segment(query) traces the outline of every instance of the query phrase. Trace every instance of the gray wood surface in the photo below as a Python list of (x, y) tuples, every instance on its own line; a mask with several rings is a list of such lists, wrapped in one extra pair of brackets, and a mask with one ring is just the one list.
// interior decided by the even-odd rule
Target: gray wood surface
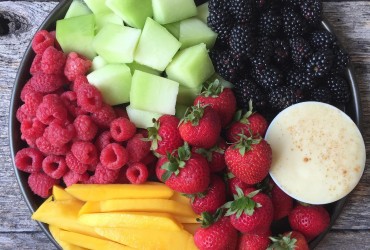
[[(36, 0), (32, 1), (0, 1), (0, 16), (4, 16), (11, 21), (17, 19), (22, 23), (10, 23), (11, 34), (4, 36), (0, 36), (0, 249), (55, 249), (35, 222), (30, 219), (30, 213), (22, 197), (14, 175), (10, 155), (8, 133), (8, 120), (10, 99), (16, 73), (23, 54), (37, 28), (58, 2), (50, 2)], [(327, 18), (331, 23), (343, 44), (351, 55), (361, 94), (361, 99), (363, 110), (363, 134), (366, 144), (368, 158), (370, 151), (370, 38), (370, 2), (362, 1), (325, 1), (324, 6), (324, 11)], [(370, 163), (368, 159), (367, 167), (359, 185), (351, 194), (343, 211), (331, 230), (316, 249), (370, 249)]]

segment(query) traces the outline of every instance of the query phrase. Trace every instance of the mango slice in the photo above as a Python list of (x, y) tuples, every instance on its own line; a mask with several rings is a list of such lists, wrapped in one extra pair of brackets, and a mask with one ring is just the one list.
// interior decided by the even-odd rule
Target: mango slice
[(120, 211), (137, 212), (150, 212), (169, 213), (174, 215), (195, 217), (197, 216), (193, 211), (190, 204), (186, 204), (171, 200), (159, 199), (117, 199), (115, 200), (109, 200), (97, 202), (88, 201), (81, 209), (79, 213), (80, 215), (84, 213), (114, 212)]
[(95, 229), (98, 234), (109, 239), (134, 248), (141, 249), (153, 249), (170, 250), (197, 249), (194, 244), (193, 237), (191, 234), (184, 230), (178, 231), (169, 231), (155, 230), (145, 229), (123, 228), (101, 228), (99, 227)]
[(185, 223), (183, 224), (184, 230), (185, 230), (193, 235), (195, 234), (196, 230), (200, 228), (201, 226), (201, 224), (199, 223)]
[(72, 195), (78, 199), (84, 201), (96, 201), (116, 199), (143, 199), (148, 198), (169, 199), (173, 195), (174, 191), (170, 189), (170, 188), (163, 184), (159, 185), (145, 184), (138, 185), (126, 184), (106, 184), (102, 185), (96, 184), (75, 184), (65, 189), (68, 193)]
[(174, 192), (173, 196), (169, 199), (185, 204), (190, 205), (190, 198), (187, 197), (178, 192)]
[(65, 242), (85, 248), (95, 250), (126, 250), (133, 249), (133, 248), (108, 240), (89, 236), (73, 232), (65, 231), (66, 230), (61, 230), (59, 235), (61, 240), (65, 241)]
[(57, 185), (54, 185), (52, 190), (53, 198), (54, 200), (58, 201), (65, 200), (69, 200), (76, 199), (76, 198), (64, 190), (65, 189)]
[(61, 229), (55, 226), (51, 225), (49, 225), (49, 228), (50, 232), (59, 245), (61, 246), (63, 250), (83, 250), (87, 249), (85, 248), (71, 244), (60, 239), (60, 231), (62, 231)]
[(197, 218), (200, 218), (200, 216), (197, 216), (193, 217), (195, 216), (190, 217), (186, 216), (174, 216), (177, 222), (178, 220), (178, 222), (183, 224), (185, 223), (189, 224), (190, 222), (190, 224), (195, 223), (197, 223)]
[(122, 213), (116, 212), (110, 213), (99, 213), (83, 214), (79, 216), (78, 221), (83, 224), (88, 226), (95, 227), (108, 227), (112, 228), (117, 227), (133, 228), (142, 229), (165, 230), (172, 231), (179, 231), (182, 229), (182, 225), (175, 220), (171, 215), (164, 213), (151, 213), (129, 212)]

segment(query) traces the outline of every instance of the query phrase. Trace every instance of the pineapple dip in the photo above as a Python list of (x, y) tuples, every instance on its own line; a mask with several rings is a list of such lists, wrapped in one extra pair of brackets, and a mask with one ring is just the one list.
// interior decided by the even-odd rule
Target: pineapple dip
[(270, 172), (271, 177), (280, 188), (289, 195), (299, 201), (311, 204), (327, 204), (341, 199), (353, 190), (358, 183), (363, 173), (366, 159), (366, 152), (363, 138), (355, 123), (342, 111), (331, 105), (318, 102), (303, 102), (289, 107), (278, 114), (268, 128), (265, 138), (271, 146), (273, 154)]

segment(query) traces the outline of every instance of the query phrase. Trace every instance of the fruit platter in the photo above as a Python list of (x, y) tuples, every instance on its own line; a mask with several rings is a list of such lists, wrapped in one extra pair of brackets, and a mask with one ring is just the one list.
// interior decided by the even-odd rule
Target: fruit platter
[(13, 91), (9, 123), (11, 151), (17, 180), (32, 215), (56, 247), (66, 249), (314, 249), (329, 230), (342, 210), (348, 196), (360, 180), (365, 167), (366, 151), (360, 129), (361, 111), (358, 89), (348, 55), (323, 15), (321, 1), (269, 0), (215, 0), (205, 1), (183, 0), (98, 0), (68, 0), (60, 3), (50, 14), (33, 37), (20, 66)]

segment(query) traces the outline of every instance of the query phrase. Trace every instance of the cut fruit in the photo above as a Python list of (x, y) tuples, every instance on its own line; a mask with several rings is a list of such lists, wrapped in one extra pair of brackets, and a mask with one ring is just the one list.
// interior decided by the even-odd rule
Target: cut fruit
[(139, 70), (144, 72), (156, 75), (160, 76), (159, 75), (162, 73), (157, 70), (156, 70), (144, 65), (142, 65), (134, 61), (134, 62), (127, 64), (127, 66), (129, 66), (132, 75), (134, 74), (135, 70)]
[(206, 80), (215, 73), (214, 67), (210, 58), (205, 44), (202, 43), (197, 45), (190, 47), (178, 52), (166, 69), (166, 71), (168, 78), (178, 82), (182, 85), (186, 86), (189, 88), (196, 88), (200, 86)]
[(185, 230), (191, 234), (194, 235), (196, 231), (200, 228), (201, 228), (201, 224), (199, 223), (184, 223), (183, 225)]
[(105, 59), (109, 63), (132, 63), (133, 59), (134, 52), (140, 36), (141, 30), (133, 28), (115, 24), (106, 24), (99, 32), (96, 36), (93, 41), (93, 46), (97, 53)]
[(171, 61), (173, 57), (181, 46), (181, 43), (165, 28), (150, 18), (147, 18), (137, 47), (135, 53), (134, 60), (140, 64), (150, 67), (159, 71), (163, 71)]
[(105, 102), (111, 106), (130, 102), (130, 93), (132, 77), (131, 74), (130, 69), (127, 65), (123, 64), (109, 64), (87, 75), (87, 78), (90, 84), (94, 85), (101, 93)]
[(147, 17), (152, 17), (153, 15), (151, 0), (139, 0), (141, 1), (133, 0), (106, 0), (107, 7), (111, 9), (114, 13), (122, 18), (125, 23), (132, 27), (142, 29)]
[(162, 77), (136, 70), (133, 76), (132, 81), (130, 96), (130, 103), (131, 107), (135, 109), (144, 110), (157, 113), (175, 115), (175, 110), (176, 100), (179, 89), (179, 83)]
[(84, 0), (84, 1), (86, 4), (94, 14), (110, 12), (112, 11), (105, 5), (106, 0)]
[(75, 200), (76, 198), (74, 197), (64, 190), (65, 189), (59, 186), (55, 185), (54, 185), (52, 189), (52, 192), (53, 198), (55, 201), (68, 200)]
[(60, 239), (60, 232), (63, 230), (57, 227), (58, 226), (49, 225), (49, 230), (51, 234), (57, 243), (61, 246), (63, 250), (85, 250), (85, 248), (80, 247), (66, 242)]
[(196, 45), (200, 43), (206, 43), (207, 49), (211, 49), (214, 45), (218, 34), (211, 30), (207, 25), (197, 18), (194, 17), (181, 21), (179, 27), (180, 30), (178, 39), (182, 44), (181, 49), (189, 47)]
[(172, 35), (178, 39), (179, 39), (180, 33), (180, 21), (178, 22), (176, 22), (163, 25)]
[(166, 24), (179, 21), (187, 18), (195, 16), (197, 13), (197, 9), (194, 0), (152, 0), (153, 12), (153, 16), (156, 21), (161, 24)]
[(122, 25), (123, 27), (123, 21), (120, 17), (115, 14), (111, 12), (107, 12), (109, 13), (103, 13), (95, 14), (96, 30), (97, 33), (107, 24), (111, 23), (112, 24)]
[(61, 19), (56, 22), (56, 38), (62, 49), (64, 53), (75, 52), (84, 56), (92, 60), (96, 55), (95, 51), (92, 45), (93, 40), (95, 35), (95, 18), (93, 14), (89, 14), (91, 15), (86, 15), (68, 18), (69, 19)]
[(207, 19), (209, 15), (208, 2), (208, 1), (198, 6), (197, 7), (197, 13), (196, 17), (206, 24), (207, 24)]
[(106, 64), (107, 66), (107, 62), (104, 59), (104, 58), (100, 56), (97, 56), (93, 58), (92, 62), (91, 71), (94, 71), (105, 66)]
[(64, 18), (65, 19), (78, 16), (91, 14), (91, 11), (85, 3), (81, 0), (73, 0), (69, 8), (68, 9), (66, 14)]
[(149, 127), (153, 127), (154, 123), (153, 124), (153, 119), (158, 119), (163, 114), (151, 112), (143, 110), (135, 109), (130, 106), (132, 105), (130, 105), (126, 107), (126, 109), (127, 113), (131, 122), (133, 122), (137, 128), (141, 128), (145, 129)]
[(192, 106), (196, 97), (199, 95), (202, 89), (203, 85), (202, 84), (197, 87), (193, 88), (189, 88), (185, 86), (181, 85), (179, 87), (179, 92), (177, 98), (177, 104), (182, 104), (188, 106)]

